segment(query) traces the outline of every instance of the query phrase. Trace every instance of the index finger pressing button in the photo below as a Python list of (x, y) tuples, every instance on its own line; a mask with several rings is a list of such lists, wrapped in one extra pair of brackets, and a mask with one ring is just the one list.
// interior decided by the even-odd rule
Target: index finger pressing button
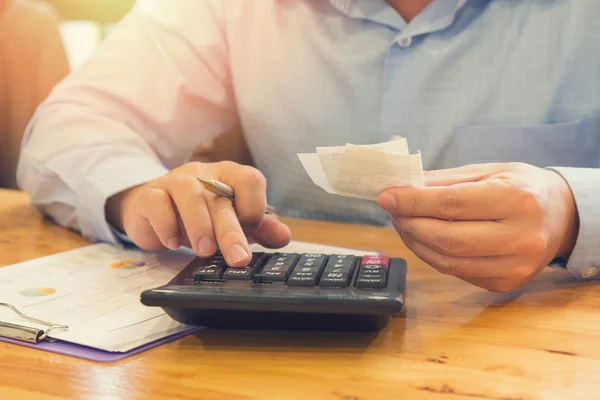
[(237, 280), (250, 280), (260, 265), (263, 257), (263, 253), (255, 253), (250, 263), (246, 267), (242, 268), (227, 268), (222, 276), (224, 279)]

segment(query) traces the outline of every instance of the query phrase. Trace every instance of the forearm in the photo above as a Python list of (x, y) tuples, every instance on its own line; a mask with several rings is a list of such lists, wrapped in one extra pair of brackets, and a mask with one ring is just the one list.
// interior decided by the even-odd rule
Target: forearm
[[(104, 241), (116, 241), (104, 218), (105, 200), (117, 193), (165, 174), (167, 170), (146, 142), (127, 127), (109, 118), (91, 114), (78, 105), (44, 106), (37, 114), (26, 134), (17, 176), (20, 187), (29, 194), (32, 202), (60, 224), (80, 232), (87, 237)], [(86, 133), (86, 140), (82, 140), (82, 132)]]

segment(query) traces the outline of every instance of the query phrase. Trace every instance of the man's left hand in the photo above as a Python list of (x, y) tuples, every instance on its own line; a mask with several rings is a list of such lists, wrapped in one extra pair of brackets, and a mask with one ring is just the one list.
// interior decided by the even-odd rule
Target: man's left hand
[(555, 258), (570, 255), (576, 240), (578, 231), (578, 218), (573, 196), (565, 180), (557, 172), (519, 163), (481, 164), (443, 170), (426, 172), (426, 186), (422, 188), (394, 188), (386, 190), (378, 199), (379, 205), (391, 215), (393, 223), (405, 244), (421, 259), (441, 272), (453, 275), (473, 284), (491, 291), (505, 292), (518, 288), (531, 280)]

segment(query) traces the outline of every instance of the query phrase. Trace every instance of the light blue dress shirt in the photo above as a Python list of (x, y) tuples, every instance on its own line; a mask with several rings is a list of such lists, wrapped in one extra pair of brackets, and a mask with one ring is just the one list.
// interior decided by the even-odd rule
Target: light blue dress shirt
[(520, 161), (543, 167), (554, 167), (567, 180), (575, 196), (581, 222), (580, 233), (568, 266), (576, 277), (593, 277), (600, 265), (600, 0), (555, 0), (533, 1), (495, 0), (436, 0), (408, 24), (383, 0), (172, 0), (159, 2), (150, 10), (137, 10), (124, 21), (89, 62), (60, 85), (38, 111), (26, 133), (18, 177), (33, 202), (59, 222), (97, 240), (118, 241), (103, 217), (106, 198), (124, 189), (164, 174), (166, 169), (184, 163), (198, 144), (210, 140), (239, 119), (257, 167), (268, 177), (268, 199), (285, 216), (377, 224), (388, 224), (388, 217), (375, 203), (328, 195), (310, 181), (295, 154), (314, 151), (316, 146), (377, 143), (398, 135), (407, 137), (412, 151), (421, 150), (426, 170), (490, 161)]

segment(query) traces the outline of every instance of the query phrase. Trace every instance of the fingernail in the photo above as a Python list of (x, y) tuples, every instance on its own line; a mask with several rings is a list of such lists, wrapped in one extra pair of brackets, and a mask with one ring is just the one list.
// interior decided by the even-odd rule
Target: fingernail
[(199, 240), (198, 244), (197, 251), (200, 255), (209, 255), (215, 252), (216, 250), (216, 242), (210, 237), (203, 237)]
[(396, 200), (394, 196), (390, 194), (386, 193), (384, 193), (379, 197), (378, 202), (378, 203), (383, 209), (388, 210), (395, 210), (396, 208)]
[(236, 244), (231, 247), (229, 255), (230, 255), (230, 260), (232, 263), (236, 263), (245, 259), (248, 257), (248, 253), (246, 251), (241, 245), (237, 244)]
[(174, 238), (170, 238), (167, 243), (167, 247), (172, 250), (176, 250), (180, 247), (178, 238), (176, 237), (172, 237)]

